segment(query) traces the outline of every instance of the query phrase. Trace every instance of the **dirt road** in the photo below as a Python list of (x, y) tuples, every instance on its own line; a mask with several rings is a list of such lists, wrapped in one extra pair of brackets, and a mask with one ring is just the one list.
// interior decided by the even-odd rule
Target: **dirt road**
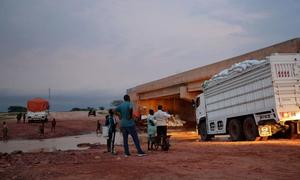
[[(171, 131), (171, 142), (172, 146), (169, 152), (155, 151), (146, 151), (148, 155), (144, 157), (137, 157), (135, 149), (131, 144), (131, 156), (126, 158), (123, 155), (123, 150), (122, 146), (117, 146), (118, 155), (113, 155), (105, 153), (106, 147), (102, 145), (96, 149), (69, 151), (63, 151), (32, 153), (6, 154), (0, 154), (0, 179), (110, 179), (176, 179), (287, 179), (300, 179), (300, 139), (290, 140), (283, 139), (277, 140), (246, 142), (229, 142), (224, 139), (220, 138), (211, 142), (199, 142), (197, 134), (191, 131)], [(46, 130), (46, 137), (72, 135), (95, 130), (95, 123), (98, 118), (104, 120), (103, 116), (95, 117), (82, 117), (77, 115), (68, 120), (70, 116), (57, 118), (57, 133), (52, 134)], [(11, 138), (38, 138), (35, 134), (37, 126), (34, 124), (15, 124), (11, 122), (9, 123)], [(146, 149), (146, 140), (143, 135), (142, 141), (143, 149)]]
[[(105, 146), (102, 146), (98, 149), (92, 149), (81, 151), (68, 151), (64, 152), (60, 151), (48, 153), (29, 153), (13, 155), (1, 155), (0, 162), (0, 174), (2, 178), (7, 179), (118, 179), (116, 180), (125, 179), (299, 179), (300, 175), (300, 140), (276, 140), (252, 142), (226, 142), (222, 141), (206, 142), (198, 142), (196, 134), (192, 132), (172, 132), (172, 146), (169, 152), (156, 151), (150, 152), (144, 157), (136, 157), (135, 148), (131, 146), (131, 156), (126, 158), (123, 155), (123, 149), (119, 146), (117, 147), (118, 155), (112, 155), (105, 152)], [(144, 149), (146, 148), (144, 143)]]

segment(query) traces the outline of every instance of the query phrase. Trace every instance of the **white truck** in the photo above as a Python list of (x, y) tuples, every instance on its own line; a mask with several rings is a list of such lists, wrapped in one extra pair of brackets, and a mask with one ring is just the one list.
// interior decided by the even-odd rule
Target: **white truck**
[(30, 124), (30, 122), (46, 122), (48, 121), (49, 111), (34, 112), (28, 111), (27, 110), (26, 118), (27, 116), (27, 120)]
[(207, 82), (203, 86), (203, 93), (197, 96), (196, 103), (196, 116), (198, 132), (202, 140), (208, 140), (217, 135), (229, 134), (232, 141), (247, 140), (254, 140), (258, 137), (264, 137), (271, 136), (275, 134), (300, 134), (300, 54), (280, 54), (276, 53), (268, 57), (262, 61), (256, 61), (248, 66), (242, 63), (238, 66), (236, 65), (231, 68), (223, 71)]

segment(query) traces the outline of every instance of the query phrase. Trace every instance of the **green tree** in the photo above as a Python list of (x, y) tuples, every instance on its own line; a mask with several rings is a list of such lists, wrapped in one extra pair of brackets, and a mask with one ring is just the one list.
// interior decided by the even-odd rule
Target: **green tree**
[(99, 110), (105, 110), (105, 107), (101, 106), (100, 105)]
[(27, 108), (22, 106), (9, 106), (8, 108), (8, 112), (26, 112), (27, 110)]
[(81, 109), (76, 107), (74, 108), (72, 108), (71, 111), (81, 111)]

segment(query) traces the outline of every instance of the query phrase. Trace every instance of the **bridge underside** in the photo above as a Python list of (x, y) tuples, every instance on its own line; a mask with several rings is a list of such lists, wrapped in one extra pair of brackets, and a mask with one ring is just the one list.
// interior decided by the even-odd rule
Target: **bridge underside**
[(174, 115), (178, 116), (178, 118), (185, 121), (194, 122), (195, 119), (194, 110), (192, 107), (192, 101), (196, 96), (202, 92), (202, 88), (201, 85), (204, 81), (198, 81), (200, 82), (195, 82), (184, 85), (169, 87), (162, 89), (138, 94), (135, 96), (132, 94), (130, 94), (132, 100), (137, 107), (136, 111), (140, 112), (142, 114), (148, 114), (149, 109), (157, 110), (158, 105), (162, 105), (164, 110)]
[(172, 114), (177, 116), (181, 119), (187, 121), (194, 121), (194, 111), (192, 107), (192, 102), (181, 99), (179, 95), (171, 95), (173, 96), (168, 96), (156, 98), (141, 100), (137, 102), (137, 104), (139, 108), (138, 110), (143, 114), (148, 114), (149, 109), (152, 109), (156, 111), (158, 105), (162, 105), (164, 110)]

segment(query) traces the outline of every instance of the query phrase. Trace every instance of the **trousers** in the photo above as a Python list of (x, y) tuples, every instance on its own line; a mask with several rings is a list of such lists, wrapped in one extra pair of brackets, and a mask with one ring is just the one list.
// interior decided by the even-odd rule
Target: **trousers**
[(136, 130), (135, 126), (131, 126), (129, 127), (122, 127), (121, 129), (123, 137), (123, 141), (124, 151), (126, 155), (130, 155), (128, 143), (128, 135), (130, 134), (132, 138), (136, 148), (139, 154), (143, 154), (144, 153), (141, 148), (140, 145), (138, 136)]

